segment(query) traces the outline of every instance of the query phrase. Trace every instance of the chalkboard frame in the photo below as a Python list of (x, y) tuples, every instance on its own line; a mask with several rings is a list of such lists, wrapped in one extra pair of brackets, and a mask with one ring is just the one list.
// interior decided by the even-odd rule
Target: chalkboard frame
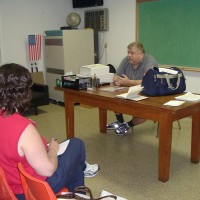
[[(140, 25), (141, 21), (141, 13), (142, 7), (147, 6), (150, 10), (152, 6), (155, 7), (155, 4), (159, 6), (164, 3), (165, 7), (167, 2), (171, 3), (171, 8), (172, 6), (172, 1), (175, 2), (174, 11), (176, 11), (176, 7), (178, 4), (180, 0), (137, 0), (136, 3), (136, 40), (142, 42), (147, 52), (155, 56), (157, 59), (160, 65), (167, 67), (168, 66), (177, 66), (182, 69), (184, 70), (191, 71), (200, 71), (200, 34), (199, 37), (199, 43), (196, 45), (199, 45), (199, 50), (197, 46), (196, 48), (198, 49), (191, 48), (194, 46), (192, 46), (188, 48), (189, 54), (186, 50), (186, 54), (182, 53), (182, 58), (176, 60), (171, 62), (170, 59), (166, 61), (165, 56), (157, 56), (158, 52), (162, 54), (162, 48), (167, 44), (163, 44), (158, 41), (158, 43), (154, 45), (154, 42), (149, 42), (148, 36), (150, 39), (154, 33), (153, 31), (147, 31), (142, 30)], [(171, 45), (174, 51), (174, 52), (169, 50), (170, 45), (169, 45), (167, 54), (168, 53), (172, 53), (172, 57), (174, 58), (174, 55), (179, 54), (175, 52), (178, 52), (183, 51), (183, 47), (180, 47), (179, 51), (176, 51), (176, 48)], [(185, 58), (187, 55), (189, 60), (191, 56), (195, 57), (190, 59), (196, 59), (195, 61), (197, 61), (194, 65), (194, 63), (191, 64), (192, 61), (188, 60), (182, 62)], [(200, 5), (200, 1), (196, 0), (189, 0), (196, 4)], [(195, 35), (196, 39), (198, 36), (198, 31), (196, 31), (196, 32), (192, 30)], [(162, 9), (162, 12), (158, 12), (158, 14), (162, 14), (163, 11), (166, 11), (166, 9)], [(176, 34), (177, 38), (178, 40), (180, 35), (180, 34)], [(152, 13), (151, 15), (155, 17), (157, 14)], [(145, 16), (143, 20), (150, 16), (147, 15)], [(187, 36), (184, 42), (189, 40)], [(163, 51), (163, 55), (166, 55), (166, 52)], [(189, 3), (185, 1), (187, 0), (183, 0), (184, 3)], [(198, 14), (197, 12), (200, 20), (200, 12)], [(194, 19), (191, 19), (191, 23), (192, 23)], [(142, 17), (146, 15), (143, 13)], [(176, 43), (176, 39), (173, 41), (173, 45), (175, 40)], [(157, 41), (157, 38), (153, 40)], [(148, 29), (150, 27), (148, 26), (147, 26)], [(182, 23), (178, 23), (178, 25), (180, 24)], [(146, 26), (142, 28), (146, 28)], [(174, 31), (173, 29), (170, 31)], [(146, 40), (145, 38), (141, 37), (146, 37)], [(143, 31), (143, 32), (142, 34), (141, 31)], [(187, 12), (187, 10), (184, 11)], [(147, 22), (150, 23), (150, 21)], [(146, 35), (144, 33), (143, 35), (144, 31)], [(149, 14), (149, 9), (148, 12)], [(170, 14), (169, 12), (168, 15)], [(176, 17), (176, 12), (175, 15)], [(183, 22), (182, 25), (183, 27)]]

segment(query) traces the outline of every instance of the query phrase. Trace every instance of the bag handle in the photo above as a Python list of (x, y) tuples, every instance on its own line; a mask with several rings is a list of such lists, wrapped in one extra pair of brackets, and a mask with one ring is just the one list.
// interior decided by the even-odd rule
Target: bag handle
[(93, 200), (100, 200), (108, 198), (111, 198), (117, 200), (117, 196), (113, 195), (105, 195), (107, 196), (100, 197), (96, 199)]
[(88, 187), (84, 186), (81, 186), (77, 188), (74, 190), (75, 193), (80, 192), (85, 192), (89, 193), (90, 197), (90, 199), (88, 200), (101, 200), (107, 198), (111, 198), (116, 200), (117, 198), (117, 196), (113, 195), (107, 195), (102, 197), (96, 198), (94, 198), (91, 191)]
[(177, 75), (181, 75), (179, 76), (182, 77), (182, 73), (178, 74), (174, 74), (176, 75), (172, 74), (156, 74), (156, 77), (161, 79), (166, 78), (165, 76), (167, 75), (169, 79), (177, 78)]
[[(117, 200), (117, 196), (113, 195), (108, 195), (101, 197), (95, 199), (92, 194), (91, 190), (88, 187), (84, 186), (80, 186), (76, 188), (75, 188), (74, 192), (68, 193), (64, 195), (57, 195), (57, 197), (64, 199), (69, 199), (84, 200), (100, 200), (108, 198), (113, 198), (111, 199)], [(80, 192), (89, 193), (90, 198), (89, 199), (87, 198), (81, 197), (77, 194), (75, 194)]]
[[(170, 88), (172, 90), (176, 90), (179, 86), (181, 81), (182, 73), (180, 73), (175, 75), (167, 74), (157, 74), (156, 77), (161, 79), (165, 78), (167, 82), (168, 86), (168, 88)], [(170, 79), (174, 79), (172, 78), (177, 78), (177, 80), (176, 87), (173, 87), (170, 82)]]
[[(86, 193), (84, 192), (89, 193), (90, 199), (90, 200), (94, 200), (91, 190), (87, 187), (85, 186), (80, 186), (76, 188), (75, 187), (74, 193), (82, 192)], [(83, 199), (85, 199), (84, 197)]]
[(172, 90), (176, 90), (178, 88), (180, 84), (181, 74), (177, 74), (177, 80), (176, 87), (173, 87), (170, 82), (170, 78), (166, 75), (168, 74), (165, 74), (166, 82), (167, 80), (168, 88), (170, 88)]

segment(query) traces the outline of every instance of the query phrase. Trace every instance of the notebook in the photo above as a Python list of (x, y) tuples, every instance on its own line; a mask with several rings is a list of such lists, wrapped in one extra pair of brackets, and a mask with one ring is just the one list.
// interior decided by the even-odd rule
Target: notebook
[[(57, 155), (60, 155), (64, 153), (68, 146), (70, 140), (69, 139), (64, 141), (59, 144), (59, 152), (58, 150)], [(49, 145), (48, 143), (47, 146)]]
[(59, 150), (57, 154), (58, 155), (60, 155), (64, 153), (68, 146), (70, 140), (68, 140), (70, 139), (66, 140), (60, 143), (59, 146)]
[(147, 98), (149, 97), (142, 96), (138, 94), (142, 91), (143, 87), (140, 85), (136, 85), (138, 86), (134, 86), (130, 87), (127, 93), (123, 93), (115, 96), (118, 98), (120, 98), (127, 99), (137, 101), (142, 100)]

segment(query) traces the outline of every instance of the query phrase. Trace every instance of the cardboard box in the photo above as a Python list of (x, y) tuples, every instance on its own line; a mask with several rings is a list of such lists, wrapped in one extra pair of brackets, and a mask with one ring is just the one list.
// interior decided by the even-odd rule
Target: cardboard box
[(31, 75), (33, 83), (45, 84), (44, 83), (44, 76), (42, 71), (38, 72), (35, 72), (31, 73)]

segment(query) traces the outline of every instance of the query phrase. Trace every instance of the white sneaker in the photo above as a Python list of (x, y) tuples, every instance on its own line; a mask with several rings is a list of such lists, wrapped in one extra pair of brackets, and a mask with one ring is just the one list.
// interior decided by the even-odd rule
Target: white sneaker
[(100, 169), (98, 165), (99, 164), (90, 164), (86, 162), (85, 163), (86, 167), (84, 173), (85, 177), (89, 177), (87, 178), (93, 177), (98, 173)]
[(116, 130), (118, 127), (119, 129), (119, 127), (121, 123), (118, 121), (114, 121), (116, 122), (113, 122), (109, 124), (106, 125), (108, 131), (109, 130)]

